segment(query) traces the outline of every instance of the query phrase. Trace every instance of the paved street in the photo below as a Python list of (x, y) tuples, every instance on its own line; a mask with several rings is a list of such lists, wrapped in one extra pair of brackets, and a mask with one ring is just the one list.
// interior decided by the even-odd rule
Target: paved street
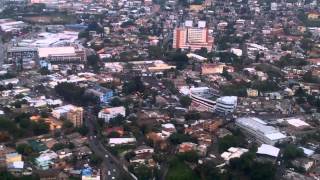
[(1, 67), (4, 62), (5, 56), (5, 46), (1, 39), (1, 36), (0, 39), (0, 65)]
[(129, 180), (130, 179), (134, 179), (125, 167), (123, 167), (122, 163), (108, 151), (106, 150), (100, 140), (97, 136), (95, 132), (95, 127), (97, 127), (98, 126), (96, 118), (91, 114), (89, 109), (89, 111), (86, 115), (86, 124), (89, 129), (89, 133), (88, 135), (90, 140), (89, 143), (90, 147), (94, 152), (94, 153), (103, 158), (103, 162), (101, 166), (101, 171), (102, 179), (105, 180), (119, 179), (124, 178)]

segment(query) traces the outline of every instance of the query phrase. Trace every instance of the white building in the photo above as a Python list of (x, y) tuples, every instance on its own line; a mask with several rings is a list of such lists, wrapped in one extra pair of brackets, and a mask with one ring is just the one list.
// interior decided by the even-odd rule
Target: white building
[(134, 138), (110, 138), (109, 141), (109, 145), (111, 146), (120, 145), (127, 144), (131, 144), (136, 142), (136, 139)]
[(229, 162), (230, 159), (236, 158), (240, 158), (241, 156), (242, 155), (247, 152), (248, 152), (248, 149), (241, 148), (237, 147), (230, 147), (228, 150), (228, 151), (222, 153), (221, 156), (226, 162)]
[(280, 149), (270, 145), (266, 144), (262, 144), (259, 148), (258, 147), (257, 154), (270, 156), (276, 158), (277, 158), (280, 152)]
[(15, 78), (10, 78), (12, 79), (5, 79), (0, 81), (0, 85), (4, 85), (5, 86), (10, 84), (15, 85), (19, 83), (19, 79)]
[(109, 122), (110, 119), (114, 118), (119, 115), (122, 115), (124, 118), (126, 115), (126, 111), (125, 107), (121, 106), (120, 107), (106, 108), (102, 110), (98, 113), (98, 118), (104, 119), (106, 121), (104, 122)]
[(135, 154), (137, 155), (137, 154), (152, 153), (154, 152), (154, 149), (151, 147), (144, 145), (137, 147), (134, 151)]
[(274, 145), (275, 143), (283, 141), (287, 139), (287, 136), (281, 133), (279, 130), (272, 126), (267, 125), (267, 123), (260, 119), (255, 117), (243, 117), (236, 119), (236, 125), (250, 134), (255, 137), (258, 142), (267, 144), (271, 145)]
[(213, 90), (207, 87), (198, 87), (194, 88), (190, 88), (189, 93), (189, 95), (192, 100), (192, 107), (199, 111), (214, 111), (216, 103), (212, 98), (214, 98), (216, 95)]
[(221, 97), (216, 100), (216, 104), (215, 111), (219, 113), (223, 113), (225, 114), (232, 113), (235, 109), (237, 105), (237, 96), (225, 96)]

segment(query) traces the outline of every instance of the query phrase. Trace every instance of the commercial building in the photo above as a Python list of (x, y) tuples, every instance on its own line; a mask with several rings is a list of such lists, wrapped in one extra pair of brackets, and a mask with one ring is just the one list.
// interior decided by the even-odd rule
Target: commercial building
[(79, 107), (72, 109), (68, 112), (67, 113), (67, 120), (68, 120), (73, 123), (74, 127), (78, 127), (82, 126), (83, 122), (83, 108)]
[(98, 114), (98, 118), (104, 119), (106, 123), (110, 121), (110, 119), (114, 118), (119, 115), (126, 116), (126, 111), (125, 107), (121, 106), (120, 107), (106, 108), (101, 110)]
[(7, 62), (10, 63), (14, 62), (18, 60), (29, 59), (37, 59), (38, 57), (38, 53), (37, 48), (33, 47), (9, 47), (7, 51)]
[(95, 87), (87, 89), (86, 92), (86, 93), (94, 96), (99, 98), (100, 102), (102, 103), (106, 103), (110, 102), (110, 101), (113, 96), (113, 91), (110, 89), (105, 88), (100, 86), (95, 86)]
[(203, 64), (201, 67), (201, 73), (202, 75), (217, 74), (221, 74), (223, 72), (224, 68), (226, 65), (222, 63), (213, 63), (211, 64)]
[(219, 113), (227, 114), (232, 113), (235, 109), (237, 105), (237, 96), (224, 96), (222, 97), (221, 97), (216, 100), (216, 104), (215, 111)]
[(136, 142), (136, 139), (134, 138), (110, 138), (109, 141), (109, 145), (112, 146), (119, 145), (128, 144), (132, 144)]
[(190, 98), (191, 96), (192, 101), (191, 108), (195, 110), (204, 111), (214, 111), (215, 107), (216, 104), (215, 99), (217, 96), (217, 94), (214, 90), (207, 87), (198, 87), (196, 88), (190, 88), (189, 93)]
[(45, 60), (51, 63), (83, 63), (86, 61), (86, 57), (84, 49), (80, 48), (76, 48), (72, 46), (68, 46), (66, 47), (48, 47), (40, 48), (38, 49), (38, 53), (40, 60)]
[(173, 48), (176, 49), (188, 49), (195, 50), (203, 48), (205, 48), (209, 51), (213, 50), (212, 49), (214, 40), (212, 36), (209, 35), (209, 29), (204, 26), (194, 27), (184, 26), (186, 27), (180, 27), (175, 29), (173, 35)]
[(285, 141), (287, 138), (287, 136), (281, 133), (279, 130), (272, 126), (267, 125), (267, 123), (260, 119), (255, 117), (242, 117), (237, 119), (236, 120), (236, 125), (252, 136), (260, 143), (262, 143), (270, 145), (274, 145), (275, 143)]
[(71, 105), (67, 105), (55, 108), (52, 112), (53, 117), (57, 118), (58, 119), (64, 118), (67, 120), (68, 120), (73, 123), (74, 126), (77, 127), (81, 126), (83, 122), (83, 109), (82, 107), (78, 107), (70, 104)]

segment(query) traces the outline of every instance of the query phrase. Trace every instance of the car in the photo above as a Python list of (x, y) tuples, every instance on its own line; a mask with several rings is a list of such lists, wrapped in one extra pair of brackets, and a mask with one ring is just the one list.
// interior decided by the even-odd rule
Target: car
[(113, 172), (116, 172), (116, 169), (113, 169)]
[(111, 172), (109, 170), (108, 173), (109, 177), (111, 174)]
[(112, 178), (113, 179), (115, 179), (114, 175)]
[(106, 158), (110, 157), (106, 154), (105, 157)]

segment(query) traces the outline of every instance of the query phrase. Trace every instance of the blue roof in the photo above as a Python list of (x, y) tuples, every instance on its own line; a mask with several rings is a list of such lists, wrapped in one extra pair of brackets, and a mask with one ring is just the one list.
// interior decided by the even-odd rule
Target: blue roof
[(82, 169), (82, 175), (85, 176), (91, 176), (93, 173), (93, 171), (91, 167), (87, 167), (87, 168)]

